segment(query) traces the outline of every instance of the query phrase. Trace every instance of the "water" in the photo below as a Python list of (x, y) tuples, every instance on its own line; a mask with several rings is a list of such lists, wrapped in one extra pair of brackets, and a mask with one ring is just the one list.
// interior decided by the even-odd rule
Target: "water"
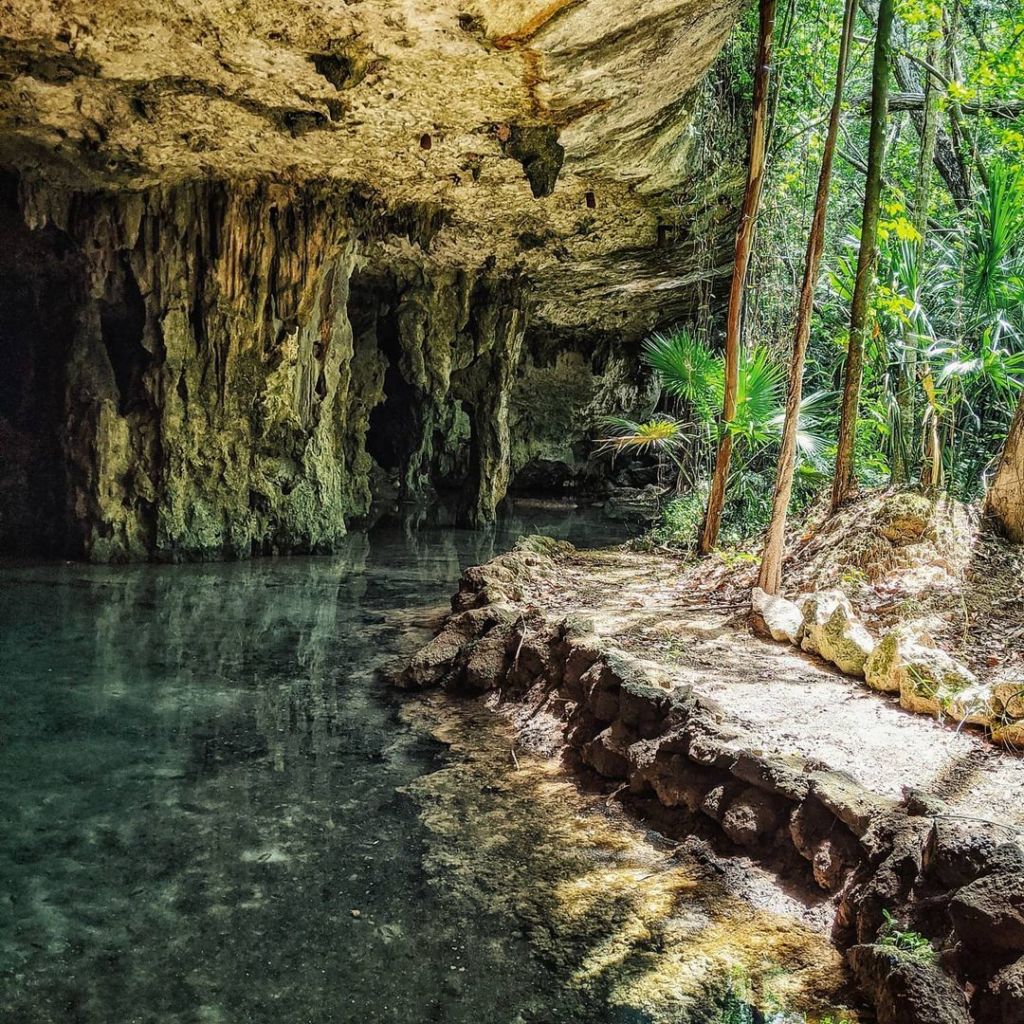
[[(426, 638), (415, 612), (446, 600), (461, 569), (511, 545), (516, 535), (540, 528), (579, 541), (612, 539), (611, 530), (571, 514), (536, 513), (541, 522), (521, 516), (487, 532), (385, 528), (353, 536), (337, 557), (193, 566), (120, 568), (53, 566), (4, 570), (0, 603), (0, 1015), (4, 1021), (208, 1021), (473, 1020), (481, 1006), (505, 995), (502, 976), (487, 977), (488, 936), (474, 935), (473, 921), (446, 919), (443, 895), (427, 885), (420, 866), (424, 836), (403, 786), (438, 766), (441, 747), (397, 718), (397, 699), (376, 680), (376, 669)], [(452, 985), (452, 963), (484, 976), (481, 985)], [(470, 987), (484, 998), (465, 999)]]
[[(508, 547), (519, 534), (542, 531), (583, 544), (617, 540), (615, 530), (580, 515), (534, 511), (482, 532), (387, 527), (352, 536), (338, 556), (195, 566), (106, 568), (60, 565), (0, 568), (0, 1021), (21, 1024), (321, 1024), (432, 1021), (505, 1024), (651, 1020), (640, 999), (606, 1011), (622, 971), (605, 968), (612, 916), (629, 936), (641, 910), (631, 887), (606, 906), (590, 900), (583, 914), (564, 892), (609, 863), (619, 872), (627, 841), (601, 832), (577, 807), (569, 784), (540, 767), (507, 783), (507, 741), (480, 720), (463, 754), (450, 753), (406, 712), (407, 700), (381, 684), (376, 673), (429, 636), (425, 610), (446, 601), (462, 568)], [(615, 891), (604, 876), (592, 874), (604, 898)], [(594, 956), (603, 964), (595, 982), (587, 973)]]

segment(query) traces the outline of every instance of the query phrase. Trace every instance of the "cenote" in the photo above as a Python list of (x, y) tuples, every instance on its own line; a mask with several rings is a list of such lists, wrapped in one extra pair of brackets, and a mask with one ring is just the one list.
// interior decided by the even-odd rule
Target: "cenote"
[[(477, 722), (472, 746), (447, 749), (402, 712), (402, 700), (380, 680), (377, 671), (427, 638), (429, 614), (444, 602), (462, 568), (508, 547), (520, 533), (541, 531), (582, 544), (613, 540), (616, 531), (575, 514), (546, 514), (546, 521), (511, 517), (486, 532), (390, 526), (352, 535), (337, 555), (201, 565), (109, 567), (62, 564), (5, 567), (0, 602), (0, 658), (4, 667), (0, 761), (2, 920), (0, 927), (0, 1016), (4, 1021), (221, 1022), (654, 1020), (663, 1006), (607, 1006), (618, 964), (587, 976), (586, 963), (612, 931), (613, 921), (561, 922), (548, 905), (555, 883), (574, 885), (593, 869), (628, 857), (620, 837), (610, 842), (592, 813), (561, 800), (564, 817), (581, 816), (583, 840), (561, 842), (558, 814), (537, 804), (538, 778), (510, 773), (506, 741)], [(579, 927), (597, 924), (589, 948), (573, 949)], [(714, 999), (697, 1019), (751, 1019), (719, 1016)], [(710, 977), (710, 990), (730, 982)]]

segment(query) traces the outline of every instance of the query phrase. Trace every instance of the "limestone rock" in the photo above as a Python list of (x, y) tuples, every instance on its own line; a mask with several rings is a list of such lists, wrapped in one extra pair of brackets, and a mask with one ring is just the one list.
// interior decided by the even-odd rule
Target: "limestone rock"
[(1024, 750), (1024, 720), (1015, 722), (993, 725), (991, 734), (993, 741), (1016, 750)]
[(934, 821), (923, 855), (923, 869), (932, 880), (949, 889), (958, 889), (970, 883), (990, 869), (995, 857), (996, 840), (979, 832), (975, 823), (939, 818)]
[(495, 688), (503, 682), (511, 661), (509, 648), (513, 633), (512, 626), (502, 624), (494, 627), (472, 645), (465, 662), (461, 682), (469, 688), (483, 691)]
[(581, 748), (584, 761), (606, 778), (619, 779), (626, 778), (629, 770), (628, 749), (630, 745), (636, 738), (628, 729), (618, 721), (601, 732), (590, 743)]
[(785, 803), (778, 798), (751, 785), (730, 801), (721, 820), (722, 829), (731, 840), (741, 846), (754, 847), (761, 845), (775, 833), (783, 822), (785, 814)]
[(885, 500), (876, 516), (876, 528), (878, 533), (894, 544), (900, 546), (918, 543), (934, 528), (935, 502), (927, 496), (913, 491), (902, 491), (892, 495)]
[(996, 716), (1008, 721), (1024, 719), (1024, 677), (1013, 679), (1001, 679), (993, 684), (992, 691), (993, 712)]
[(940, 650), (916, 645), (908, 653), (901, 672), (900, 687), (900, 705), (911, 711), (939, 716), (948, 714), (952, 718), (984, 722), (987, 718), (987, 693), (978, 689), (977, 679), (970, 671)]
[(867, 630), (856, 618), (847, 597), (840, 590), (823, 590), (806, 595), (799, 603), (803, 618), (801, 647), (806, 651), (818, 654), (846, 674), (863, 677), (867, 660), (874, 648), (874, 642)]
[(971, 671), (943, 651), (922, 641), (912, 639), (897, 629), (885, 635), (874, 650), (865, 667), (865, 679), (869, 686), (884, 692), (899, 693), (901, 705), (911, 711), (938, 716), (947, 715), (955, 720), (973, 724), (987, 724), (991, 718), (991, 695), (989, 689), (979, 685), (977, 678)]
[(959, 939), (970, 951), (981, 955), (1024, 954), (1024, 872), (1007, 872), (1003, 871), (982, 877), (958, 890), (950, 904), (950, 916)]
[(879, 1024), (972, 1024), (964, 994), (958, 985), (935, 964), (922, 961), (882, 945), (868, 944), (855, 946), (848, 951), (847, 957), (856, 979), (873, 1003)]
[(727, 119), (715, 113), (715, 165), (704, 168), (698, 118), (707, 105), (696, 92), (742, 10), (738, 1), (540, 3), (535, 0), (505, 0), (468, 4), (463, 0), (363, 0), (315, 8), (263, 0), (257, 19), (233, 4), (209, 9), (191, 0), (179, 7), (80, 0), (72, 17), (57, 16), (49, 3), (17, 3), (0, 12), (0, 163), (47, 174), (67, 191), (137, 191), (183, 181), (261, 179), (352, 183), (360, 194), (394, 205), (431, 203), (439, 215), (436, 257), (467, 270), (491, 258), (500, 269), (523, 263), (537, 287), (536, 315), (549, 331), (597, 326), (612, 336), (628, 325), (674, 322), (691, 308), (704, 263), (672, 236), (709, 242), (708, 267), (721, 267), (730, 248), (735, 195), (743, 179), (721, 165), (722, 137), (730, 135)]
[(413, 656), (405, 670), (394, 679), (395, 686), (407, 689), (421, 689), (438, 685), (446, 680), (455, 667), (468, 642), (485, 636), (496, 625), (507, 622), (511, 614), (509, 610), (496, 605), (484, 608), (472, 609), (450, 617), (440, 632)]
[(889, 814), (896, 805), (891, 799), (873, 794), (847, 773), (840, 771), (816, 772), (811, 781), (810, 792), (825, 808), (846, 825), (858, 836), (864, 835), (873, 823)]
[(799, 607), (793, 602), (781, 596), (768, 594), (758, 586), (752, 589), (752, 608), (755, 614), (760, 616), (772, 638), (778, 641), (787, 641), (793, 644), (800, 644), (803, 626), (803, 615)]
[(848, 875), (857, 865), (859, 858), (856, 844), (850, 836), (841, 831), (822, 839), (815, 848), (811, 861), (813, 875), (816, 883), (825, 891), (836, 892), (841, 889)]
[(901, 686), (902, 649), (907, 647), (910, 642), (900, 631), (894, 630), (885, 634), (878, 643), (865, 664), (865, 682), (873, 689), (889, 693), (899, 693)]
[(1021, 958), (998, 972), (973, 998), (971, 1006), (976, 1021), (990, 1022), (990, 1024), (1024, 1024), (1024, 958)]

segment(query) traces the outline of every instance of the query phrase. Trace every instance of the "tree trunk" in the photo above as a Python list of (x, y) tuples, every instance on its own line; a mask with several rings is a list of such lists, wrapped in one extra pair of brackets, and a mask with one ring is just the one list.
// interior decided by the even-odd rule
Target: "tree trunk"
[(1014, 543), (1024, 543), (1024, 394), (1022, 394), (994, 479), (986, 498), (986, 511), (1005, 535)]
[(838, 508), (854, 487), (854, 451), (869, 301), (872, 290), (881, 192), (882, 165), (884, 156), (889, 71), (894, 0), (880, 0), (872, 70), (872, 100), (867, 175), (861, 229), (861, 238), (851, 310), (851, 316), (835, 474), (831, 503), (833, 511)]
[(787, 514), (792, 492), (796, 461), (796, 441), (802, 397), (803, 371), (811, 324), (814, 292), (824, 247), (825, 225), (832, 168), (838, 133), (847, 64), (856, 17), (857, 0), (846, 0), (833, 98), (806, 252), (804, 275), (799, 300), (789, 372), (786, 407), (773, 498), (771, 520), (767, 531), (758, 584), (766, 593), (775, 594), (780, 590)]
[[(971, 197), (967, 171), (951, 138), (940, 128), (937, 132), (936, 146), (934, 153), (934, 165), (942, 178), (958, 210), (963, 211), (970, 207)], [(906, 56), (897, 56), (892, 64), (892, 70), (899, 88), (905, 92), (922, 92), (915, 65)], [(919, 135), (923, 135), (924, 117), (923, 110), (910, 112), (911, 120)], [(861, 0), (861, 8), (870, 20), (875, 21), (875, 12), (868, 0)]]
[[(919, 303), (925, 275), (925, 239), (928, 228), (928, 214), (930, 206), (932, 172), (937, 137), (940, 84), (930, 71), (926, 76), (923, 110), (924, 114), (914, 196), (914, 225), (918, 238), (915, 244), (914, 299), (916, 309)], [(899, 377), (897, 399), (899, 414), (899, 429), (893, 451), (892, 482), (898, 484), (909, 483), (911, 471), (909, 439), (915, 436), (916, 415), (914, 397), (917, 362), (918, 331), (913, 323), (904, 328), (904, 340)], [(940, 25), (932, 25), (933, 33), (927, 48), (927, 64), (934, 69), (940, 57), (941, 31), (941, 9), (939, 13)]]
[(746, 186), (736, 238), (734, 263), (727, 319), (725, 355), (726, 359), (723, 410), (720, 425), (721, 430), (713, 478), (698, 548), (699, 553), (708, 554), (716, 543), (720, 527), (732, 450), (731, 424), (736, 412), (744, 293), (753, 237), (759, 208), (765, 168), (766, 131), (768, 115), (769, 83), (772, 42), (776, 12), (776, 0), (759, 0), (759, 35), (754, 78), (753, 111)]

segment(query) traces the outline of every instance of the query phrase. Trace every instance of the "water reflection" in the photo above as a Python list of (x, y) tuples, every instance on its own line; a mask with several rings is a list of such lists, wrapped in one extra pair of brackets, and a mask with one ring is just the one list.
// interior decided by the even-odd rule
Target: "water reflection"
[(423, 873), (426, 833), (404, 788), (437, 766), (441, 748), (398, 718), (396, 701), (373, 680), (378, 667), (425, 639), (424, 608), (445, 601), (461, 568), (508, 546), (518, 535), (539, 530), (581, 542), (615, 539), (585, 516), (526, 510), (489, 531), (467, 532), (394, 523), (350, 538), (336, 557), (204, 566), (107, 568), (59, 566), (0, 569), (0, 1020), (32, 1022), (247, 1022), (568, 1020), (553, 980), (539, 976), (517, 938), (444, 892), (443, 872)]

